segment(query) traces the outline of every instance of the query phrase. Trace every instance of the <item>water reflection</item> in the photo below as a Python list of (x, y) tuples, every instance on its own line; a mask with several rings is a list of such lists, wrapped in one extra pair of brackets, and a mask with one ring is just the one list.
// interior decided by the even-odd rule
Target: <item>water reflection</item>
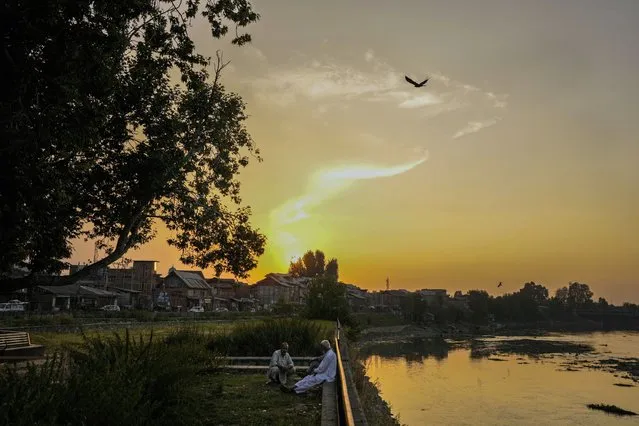
[(375, 343), (366, 347), (362, 350), (362, 354), (366, 357), (373, 355), (378, 355), (390, 359), (397, 358), (401, 358), (409, 362), (421, 362), (431, 357), (437, 360), (442, 360), (448, 357), (448, 353), (451, 348), (451, 344), (443, 339), (412, 339), (414, 340), (399, 342), (385, 342)]
[[(391, 405), (394, 412), (399, 413), (401, 422), (408, 425), (435, 424), (504, 424), (596, 425), (612, 423), (618, 424), (639, 424), (638, 418), (619, 418), (588, 410), (585, 404), (592, 403), (613, 404), (639, 413), (639, 387), (620, 387), (614, 385), (622, 381), (633, 383), (621, 374), (588, 368), (587, 364), (602, 359), (639, 354), (639, 334), (608, 333), (576, 336), (566, 335), (543, 339), (527, 338), (499, 338), (468, 341), (448, 341), (441, 339), (419, 339), (398, 343), (379, 343), (366, 348), (368, 375), (379, 383), (382, 395)], [(574, 350), (584, 344), (590, 345), (595, 352), (585, 353)], [(586, 364), (574, 364), (586, 359)]]

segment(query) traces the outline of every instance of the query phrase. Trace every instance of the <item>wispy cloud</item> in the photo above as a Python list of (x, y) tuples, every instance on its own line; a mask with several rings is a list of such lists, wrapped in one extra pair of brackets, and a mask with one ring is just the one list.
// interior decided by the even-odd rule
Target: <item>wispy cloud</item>
[(366, 65), (362, 68), (340, 63), (332, 58), (312, 59), (298, 66), (271, 68), (266, 75), (250, 81), (262, 99), (267, 100), (272, 96), (276, 105), (289, 106), (301, 98), (313, 101), (339, 100), (339, 102), (375, 102), (403, 109), (424, 110), (424, 117), (431, 117), (475, 105), (481, 108), (503, 108), (507, 106), (505, 96), (484, 91), (475, 85), (455, 80), (438, 72), (427, 73), (431, 80), (428, 85), (417, 90), (405, 83), (403, 74), (379, 58), (371, 48), (364, 53)]
[(500, 117), (496, 117), (490, 120), (480, 121), (473, 121), (469, 122), (465, 127), (458, 131), (453, 135), (453, 139), (455, 139), (474, 133), (478, 132), (483, 129), (495, 125), (500, 119)]
[[(427, 151), (421, 149), (414, 152), (421, 157), (415, 161), (394, 166), (385, 166), (365, 164), (350, 165), (319, 170), (311, 176), (306, 192), (300, 196), (288, 200), (271, 211), (270, 216), (271, 228), (269, 233), (271, 244), (288, 259), (301, 255), (302, 251), (308, 248), (300, 241), (299, 234), (290, 227), (298, 222), (309, 219), (314, 216), (312, 212), (328, 200), (338, 196), (352, 187), (357, 181), (396, 176), (413, 169), (427, 160), (428, 156)], [(311, 229), (311, 227), (304, 227), (304, 229)]]
[(296, 222), (310, 217), (310, 212), (329, 199), (335, 197), (353, 185), (355, 181), (395, 176), (406, 172), (425, 162), (429, 154), (423, 150), (419, 159), (415, 161), (390, 167), (367, 164), (358, 164), (319, 170), (312, 175), (305, 194), (285, 202), (271, 212), (271, 221), (276, 228)]
[(366, 62), (371, 62), (376, 58), (372, 49), (368, 49), (365, 54), (365, 58)]

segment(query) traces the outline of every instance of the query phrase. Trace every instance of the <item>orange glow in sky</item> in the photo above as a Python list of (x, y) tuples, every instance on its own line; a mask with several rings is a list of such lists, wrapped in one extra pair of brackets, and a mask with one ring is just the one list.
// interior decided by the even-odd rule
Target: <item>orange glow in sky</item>
[[(494, 293), (515, 291), (531, 279), (553, 290), (573, 280), (588, 283), (597, 295), (616, 303), (626, 300), (639, 301), (639, 121), (636, 116), (639, 109), (639, 57), (636, 53), (638, 5), (633, 1), (605, 2), (520, 2), (508, 8), (503, 1), (413, 2), (406, 9), (388, 1), (317, 2), (255, 1), (262, 20), (251, 28), (254, 44), (242, 48), (211, 41), (207, 23), (198, 20), (190, 33), (205, 56), (213, 56), (219, 48), (230, 61), (222, 82), (245, 99), (250, 117), (247, 125), (265, 160), (241, 171), (242, 198), (254, 211), (253, 223), (268, 236), (267, 249), (248, 282), (259, 280), (268, 272), (285, 272), (289, 261), (310, 249), (320, 249), (339, 260), (341, 279), (371, 289), (383, 289), (388, 275), (393, 288), (446, 288), (450, 291), (485, 288)], [(158, 260), (160, 273), (179, 265), (177, 252), (166, 244), (167, 231), (161, 227), (155, 240), (126, 257)], [(93, 245), (78, 241), (73, 262), (93, 258)], [(418, 81), (430, 76), (427, 86), (417, 89), (404, 82), (404, 74)]]

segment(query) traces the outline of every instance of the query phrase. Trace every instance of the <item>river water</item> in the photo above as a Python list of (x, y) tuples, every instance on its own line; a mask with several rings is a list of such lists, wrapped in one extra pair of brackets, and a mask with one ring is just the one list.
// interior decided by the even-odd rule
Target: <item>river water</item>
[[(608, 404), (639, 413), (639, 384), (628, 373), (611, 368), (611, 359), (639, 362), (639, 332), (609, 332), (580, 334), (553, 334), (542, 337), (524, 336), (477, 339), (474, 343), (455, 341), (414, 340), (403, 342), (378, 343), (365, 349), (367, 374), (378, 383), (382, 396), (390, 405), (402, 424), (417, 425), (639, 425), (639, 416), (616, 416), (587, 408), (586, 404)], [(545, 342), (555, 343), (557, 350), (552, 349), (540, 354), (536, 349)], [(570, 343), (590, 345), (593, 350), (582, 352), (571, 347)], [(631, 387), (616, 386), (621, 383)]]

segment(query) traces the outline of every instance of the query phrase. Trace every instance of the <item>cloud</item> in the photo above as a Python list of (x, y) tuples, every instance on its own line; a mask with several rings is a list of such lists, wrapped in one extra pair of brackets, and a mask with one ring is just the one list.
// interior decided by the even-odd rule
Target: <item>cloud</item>
[(272, 211), (270, 216), (272, 225), (276, 230), (282, 227), (310, 217), (310, 211), (319, 206), (327, 200), (336, 196), (350, 188), (356, 181), (395, 176), (406, 172), (425, 162), (428, 158), (428, 152), (423, 150), (419, 153), (423, 155), (418, 160), (408, 163), (387, 167), (376, 165), (364, 164), (350, 165), (320, 170), (312, 175), (305, 194), (287, 201)]
[(257, 92), (262, 94), (265, 100), (271, 95), (281, 99), (282, 93), (291, 94), (286, 98), (294, 101), (303, 98), (313, 101), (326, 100), (332, 98), (342, 101), (348, 101), (359, 100), (371, 102), (382, 102), (392, 104), (399, 108), (422, 108), (438, 104), (443, 101), (430, 88), (426, 87), (419, 91), (407, 86), (403, 79), (403, 75), (375, 57), (373, 51), (369, 50), (364, 55), (367, 62), (372, 65), (372, 69), (365, 70), (337, 63), (333, 60), (323, 60), (313, 59), (302, 65), (294, 68), (283, 67), (270, 70), (265, 77), (251, 79), (249, 83), (253, 85)]
[(371, 62), (376, 58), (372, 49), (368, 49), (365, 54), (365, 58), (366, 62)]
[(490, 120), (482, 121), (472, 121), (468, 123), (465, 127), (458, 131), (453, 135), (453, 139), (455, 139), (474, 133), (478, 132), (483, 129), (495, 125), (500, 119), (500, 117), (496, 117)]
[(252, 44), (249, 44), (242, 47), (241, 51), (244, 55), (250, 59), (259, 61), (260, 62), (267, 62), (267, 57), (260, 49), (256, 47)]
[[(342, 63), (331, 57), (313, 58), (295, 66), (268, 67), (267, 73), (261, 77), (251, 79), (249, 82), (258, 94), (258, 98), (268, 104), (289, 108), (302, 99), (316, 104), (311, 106), (312, 116), (317, 117), (324, 116), (328, 117), (328, 112), (339, 106), (361, 107), (361, 102), (375, 103), (381, 108), (393, 108), (418, 112), (418, 117), (429, 119), (463, 109), (471, 110), (473, 114), (495, 116), (495, 109), (504, 110), (507, 106), (507, 96), (484, 90), (470, 83), (458, 81), (437, 71), (423, 73), (431, 79), (425, 87), (417, 89), (404, 82), (404, 74), (379, 58), (371, 48), (363, 53), (366, 64), (359, 67)], [(464, 123), (462, 128), (452, 134), (454, 139), (496, 124), (496, 119), (480, 120), (469, 123)], [(321, 111), (317, 106), (322, 104)]]
[(411, 97), (402, 102), (398, 106), (401, 108), (418, 108), (426, 106), (435, 105), (442, 103), (442, 100), (436, 96), (428, 93), (423, 95)]

